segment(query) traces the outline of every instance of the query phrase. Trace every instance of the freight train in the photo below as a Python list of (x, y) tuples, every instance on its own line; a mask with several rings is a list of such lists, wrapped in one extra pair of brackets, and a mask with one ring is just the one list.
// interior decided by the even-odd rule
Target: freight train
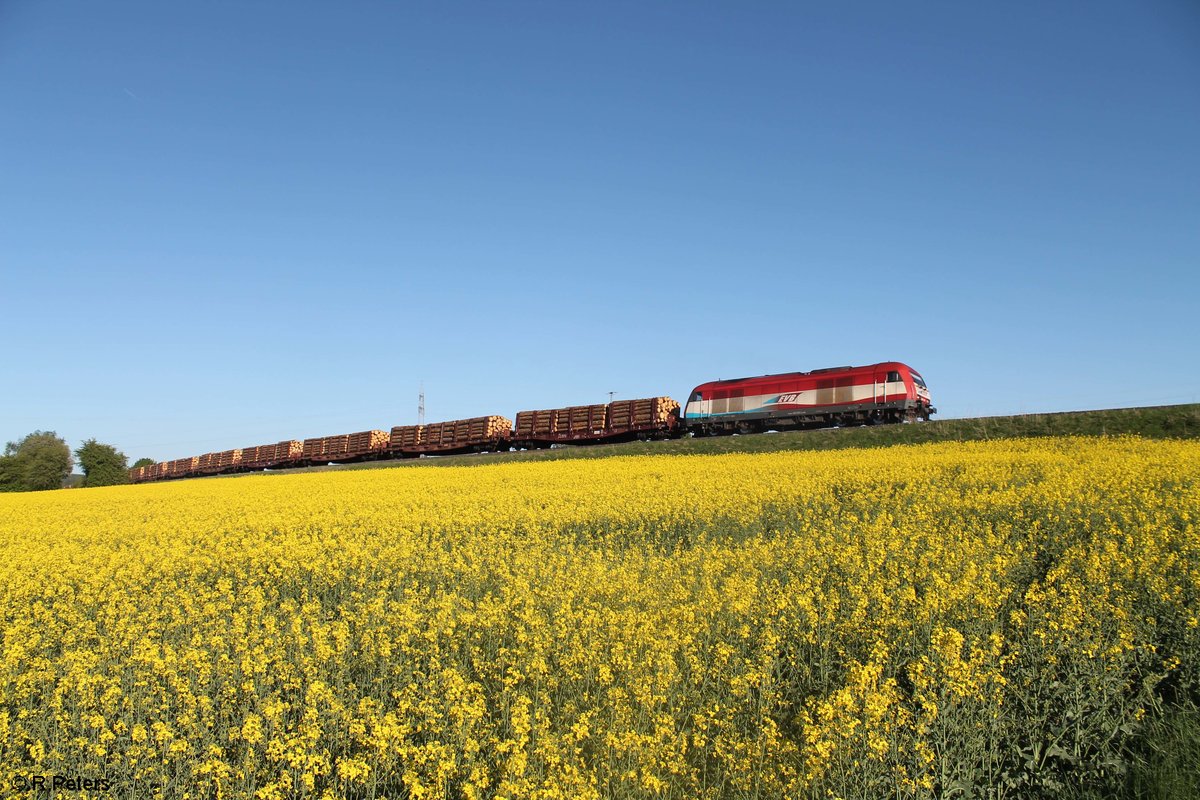
[(518, 412), (515, 423), (498, 415), (424, 425), (395, 426), (388, 432), (377, 430), (283, 442), (205, 454), (131, 469), (130, 481), (137, 482), (260, 470), (447, 454), (545, 448), (559, 445), (702, 436), (849, 425), (926, 421), (936, 412), (927, 386), (921, 375), (901, 362), (886, 362), (860, 367), (843, 367), (707, 382), (695, 387), (684, 407), (667, 396), (563, 408)]

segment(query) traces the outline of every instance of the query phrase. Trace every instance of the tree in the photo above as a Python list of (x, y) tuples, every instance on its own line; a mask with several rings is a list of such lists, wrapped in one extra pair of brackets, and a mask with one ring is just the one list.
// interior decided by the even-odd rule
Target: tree
[(134, 462), (130, 469), (135, 469), (141, 467), (150, 466), (157, 462), (152, 459), (143, 457)]
[(22, 490), (18, 464), (15, 455), (9, 454), (6, 448), (5, 454), (0, 457), (0, 492), (13, 492)]
[(89, 487), (115, 485), (129, 483), (127, 457), (110, 445), (99, 443), (94, 438), (86, 441), (74, 452), (85, 475), (82, 486)]
[(0, 482), (7, 491), (35, 491), (61, 488), (66, 477), (70, 474), (73, 463), (69, 446), (54, 431), (35, 431), (18, 442), (9, 442), (0, 461)]

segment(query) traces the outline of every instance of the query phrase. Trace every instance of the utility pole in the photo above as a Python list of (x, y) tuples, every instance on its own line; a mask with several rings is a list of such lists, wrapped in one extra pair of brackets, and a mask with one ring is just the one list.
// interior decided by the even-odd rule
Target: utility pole
[(423, 390), (423, 381), (419, 390), (418, 416), (417, 425), (424, 425), (425, 421), (425, 398)]
[(615, 393), (614, 391), (610, 391), (609, 393), (608, 391), (609, 397), (609, 403), (612, 404)]

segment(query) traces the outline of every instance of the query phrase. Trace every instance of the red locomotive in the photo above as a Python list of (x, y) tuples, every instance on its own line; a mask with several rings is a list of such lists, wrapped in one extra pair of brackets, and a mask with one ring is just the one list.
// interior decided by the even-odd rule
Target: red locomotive
[(842, 367), (710, 382), (696, 387), (684, 408), (682, 422), (688, 431), (698, 435), (710, 435), (850, 424), (864, 424), (926, 420), (934, 413), (928, 388), (919, 373), (899, 362), (884, 362), (860, 367)]

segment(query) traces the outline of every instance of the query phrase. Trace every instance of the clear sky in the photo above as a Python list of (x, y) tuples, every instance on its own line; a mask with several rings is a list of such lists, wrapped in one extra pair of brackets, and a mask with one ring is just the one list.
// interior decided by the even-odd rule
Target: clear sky
[(74, 447), (91, 437), (156, 461), (240, 446), (414, 423), (422, 383), (429, 421), (636, 397), (686, 394), (711, 379), (900, 359), (924, 374), (943, 418), (1200, 401), (1200, 6), (1191, 0), (1054, 3), (521, 3), (109, 2), (0, 0), (0, 442), (52, 428)]

